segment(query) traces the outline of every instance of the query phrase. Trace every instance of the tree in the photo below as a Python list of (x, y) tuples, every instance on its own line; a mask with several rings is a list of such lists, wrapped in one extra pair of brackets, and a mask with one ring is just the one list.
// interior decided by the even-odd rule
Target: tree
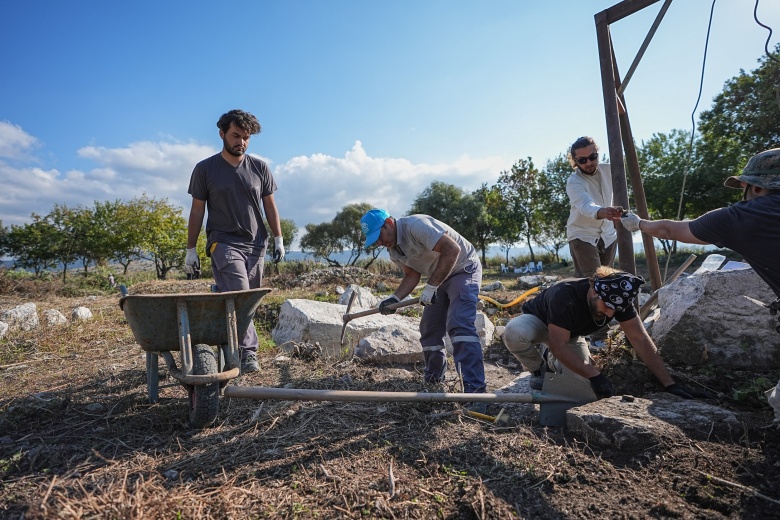
[(495, 232), (498, 226), (498, 221), (495, 213), (490, 210), (495, 207), (495, 203), (500, 199), (500, 194), (495, 186), (490, 187), (484, 182), (481, 187), (465, 198), (465, 203), (472, 206), (467, 212), (473, 216), (473, 222), (471, 227), (474, 237), (472, 242), (481, 252), (483, 266), (487, 265), (486, 252), (490, 244), (498, 238)]
[[(706, 143), (725, 140), (729, 143), (729, 147), (739, 150), (740, 157), (737, 166), (744, 166), (748, 158), (767, 149), (777, 147), (780, 140), (780, 63), (777, 58), (764, 55), (758, 61), (760, 66), (749, 74), (741, 69), (739, 75), (727, 81), (724, 86), (723, 91), (714, 98), (712, 107), (700, 114), (699, 129)], [(780, 53), (780, 43), (775, 48), (775, 57)], [(734, 169), (726, 173), (732, 174)]]
[(514, 242), (523, 237), (528, 246), (532, 262), (535, 261), (533, 242), (538, 240), (540, 229), (539, 217), (540, 199), (542, 195), (539, 185), (539, 174), (530, 157), (525, 160), (521, 159), (516, 162), (509, 172), (505, 171), (500, 174), (497, 186), (501, 193), (505, 206), (501, 220), (500, 235), (505, 244), (511, 239), (514, 232)]
[(95, 233), (101, 237), (99, 244), (100, 250), (95, 256), (100, 259), (110, 258), (123, 266), (123, 274), (127, 274), (130, 263), (141, 258), (143, 206), (137, 198), (125, 203), (120, 200), (101, 202), (95, 201), (93, 212), (93, 224), (95, 228)]
[(307, 232), (301, 240), (301, 246), (302, 250), (326, 261), (331, 265), (341, 267), (341, 263), (336, 259), (331, 257), (336, 253), (348, 251), (349, 255), (346, 265), (355, 265), (366, 251), (372, 258), (365, 267), (369, 266), (380, 254), (381, 248), (374, 244), (366, 250), (363, 246), (366, 238), (362, 233), (359, 219), (368, 211), (374, 207), (367, 203), (358, 203), (345, 206), (337, 213), (333, 221), (319, 224), (309, 224), (305, 227)]
[(546, 166), (539, 174), (539, 206), (538, 210), (539, 218), (539, 232), (537, 241), (544, 249), (553, 254), (556, 262), (560, 262), (560, 250), (568, 243), (566, 227), (570, 211), (570, 204), (566, 189), (566, 184), (572, 172), (571, 166), (565, 155), (560, 155), (554, 159), (547, 162)]
[(84, 231), (77, 228), (77, 215), (80, 209), (72, 209), (64, 205), (59, 205), (55, 204), (51, 212), (43, 218), (57, 230), (54, 238), (49, 245), (53, 254), (62, 268), (62, 277), (64, 282), (66, 279), (68, 265), (76, 261), (80, 256), (80, 251), (82, 248), (82, 237), (79, 235)]
[(9, 255), (14, 258), (15, 266), (33, 270), (37, 278), (46, 270), (56, 267), (58, 262), (56, 251), (52, 246), (58, 238), (58, 230), (49, 220), (33, 213), (31, 223), (20, 226), (12, 225), (10, 230), (6, 232), (5, 248)]
[(435, 181), (416, 197), (411, 206), (408, 214), (425, 214), (447, 224), (472, 244), (479, 243), (479, 235), (477, 228), (482, 217), (482, 208), (477, 200), (471, 195), (465, 193), (463, 189), (456, 186), (439, 181)]
[(187, 239), (187, 223), (182, 214), (182, 208), (170, 205), (166, 198), (159, 200), (143, 195), (137, 202), (142, 232), (141, 241), (141, 248), (155, 264), (158, 279), (166, 279), (168, 273), (171, 269), (183, 267), (185, 253), (183, 245)]
[(329, 258), (335, 253), (341, 251), (341, 241), (336, 233), (332, 222), (324, 222), (320, 224), (307, 224), (305, 227), (306, 233), (302, 238), (300, 244), (302, 251), (312, 254), (316, 258), (322, 258), (331, 265), (340, 266), (341, 264), (336, 260)]

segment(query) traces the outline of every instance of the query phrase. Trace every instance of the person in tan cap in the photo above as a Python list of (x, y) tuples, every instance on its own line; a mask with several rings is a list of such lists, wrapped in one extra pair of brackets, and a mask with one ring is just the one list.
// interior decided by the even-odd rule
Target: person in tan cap
[[(712, 244), (730, 249), (742, 255), (744, 259), (769, 286), (778, 298), (768, 305), (771, 314), (777, 315), (780, 304), (780, 261), (780, 195), (780, 147), (760, 152), (748, 161), (741, 175), (727, 177), (724, 186), (743, 190), (742, 201), (726, 207), (713, 210), (691, 221), (645, 220), (633, 214), (621, 218), (622, 225), (631, 232), (641, 231), (653, 237), (695, 244)], [(775, 413), (774, 425), (780, 426), (780, 381), (775, 388), (767, 392), (768, 400)], [(780, 334), (780, 325), (775, 328)]]

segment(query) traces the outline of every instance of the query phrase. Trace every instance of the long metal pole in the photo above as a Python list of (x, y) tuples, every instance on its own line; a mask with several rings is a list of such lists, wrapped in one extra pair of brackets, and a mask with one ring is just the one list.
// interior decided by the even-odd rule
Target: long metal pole
[(538, 392), (530, 394), (494, 393), (442, 393), (408, 392), (363, 391), (327, 390), (232, 386), (224, 388), (224, 396), (234, 398), (312, 401), (388, 402), (458, 402), (462, 403), (483, 402), (534, 403), (577, 403), (577, 399), (569, 397)]

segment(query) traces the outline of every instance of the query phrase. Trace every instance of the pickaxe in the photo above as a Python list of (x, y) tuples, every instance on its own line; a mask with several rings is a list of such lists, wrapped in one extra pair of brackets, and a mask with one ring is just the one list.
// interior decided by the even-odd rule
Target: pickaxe
[[(346, 311), (343, 317), (343, 325), (340, 338), (340, 344), (343, 344), (348, 323), (354, 319), (370, 315), (376, 314), (380, 312), (380, 308), (374, 308), (350, 314), (349, 313), (357, 294), (354, 290), (350, 297)], [(386, 309), (397, 309), (413, 305), (418, 304), (420, 300), (418, 297), (413, 299), (405, 300), (394, 304), (388, 305)]]

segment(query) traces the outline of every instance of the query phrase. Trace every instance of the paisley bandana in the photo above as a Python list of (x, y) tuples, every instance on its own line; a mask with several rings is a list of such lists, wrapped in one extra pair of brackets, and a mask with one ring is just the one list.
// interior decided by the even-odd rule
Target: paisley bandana
[(640, 286), (645, 283), (644, 278), (628, 273), (623, 272), (612, 274), (603, 278), (594, 277), (594, 288), (600, 299), (604, 302), (607, 307), (619, 312), (626, 310), (632, 305), (634, 300), (639, 292)]

